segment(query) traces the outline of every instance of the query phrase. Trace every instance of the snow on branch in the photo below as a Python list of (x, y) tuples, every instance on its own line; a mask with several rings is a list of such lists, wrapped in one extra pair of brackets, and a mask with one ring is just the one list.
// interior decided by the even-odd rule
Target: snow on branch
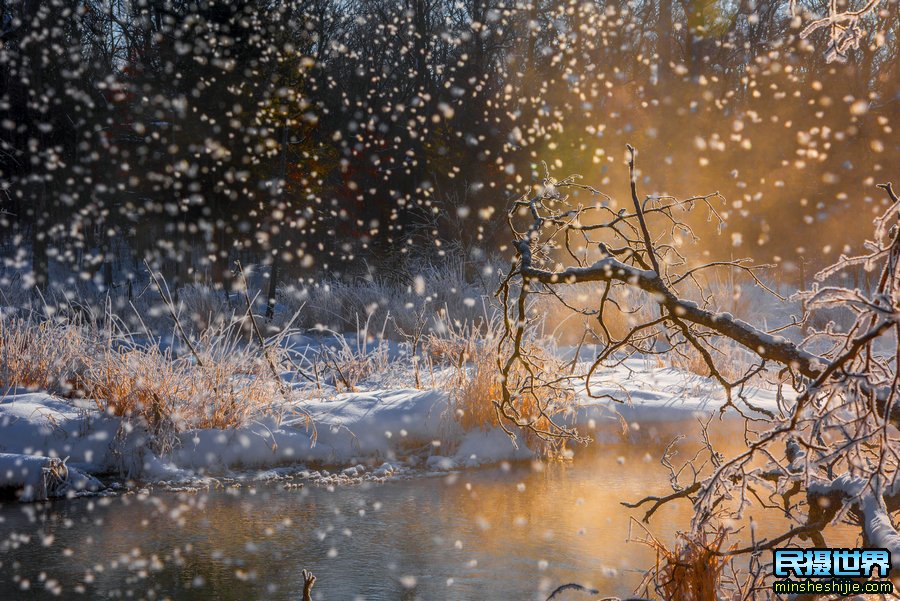
[(807, 493), (810, 506), (818, 509), (823, 512), (825, 520), (831, 521), (836, 516), (845, 511), (853, 513), (862, 525), (864, 540), (867, 547), (888, 549), (891, 553), (893, 570), (900, 570), (900, 535), (894, 528), (889, 514), (900, 510), (900, 480), (895, 480), (891, 486), (884, 487), (879, 480), (871, 481), (864, 478), (844, 474), (830, 482), (822, 480), (813, 482), (809, 485)]

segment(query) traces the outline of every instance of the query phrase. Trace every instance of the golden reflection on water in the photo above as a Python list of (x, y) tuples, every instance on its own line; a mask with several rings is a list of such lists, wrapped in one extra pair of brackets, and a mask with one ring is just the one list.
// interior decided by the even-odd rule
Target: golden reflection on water
[[(677, 435), (699, 433), (696, 422), (644, 424), (625, 439), (606, 435), (606, 442), (579, 451), (574, 462), (519, 464), (390, 482), (386, 484), (342, 487), (333, 491), (309, 485), (300, 491), (285, 491), (276, 486), (250, 482), (238, 489), (189, 494), (155, 493), (147, 497), (80, 500), (27, 508), (0, 506), (0, 545), (14, 532), (54, 536), (48, 547), (39, 535), (15, 549), (0, 550), (1, 569), (11, 577), (0, 578), (0, 599), (15, 598), (23, 576), (33, 582), (31, 598), (43, 598), (42, 572), (66, 591), (82, 589), (90, 596), (127, 596), (186, 599), (299, 599), (301, 568), (311, 568), (319, 577), (315, 590), (321, 599), (544, 599), (559, 583), (578, 582), (618, 596), (631, 592), (655, 557), (651, 548), (628, 542), (629, 516), (641, 517), (643, 512), (622, 507), (620, 501), (669, 492), (666, 470), (658, 463), (665, 446)], [(669, 542), (690, 523), (691, 505), (683, 501), (660, 508), (649, 525), (655, 536)], [(739, 428), (714, 422), (713, 442), (726, 456), (744, 448)], [(758, 523), (757, 538), (777, 532), (785, 523), (770, 516)], [(855, 545), (855, 536), (850, 529), (837, 529), (828, 542)], [(680, 447), (679, 459), (689, 457), (697, 445), (688, 441)]]

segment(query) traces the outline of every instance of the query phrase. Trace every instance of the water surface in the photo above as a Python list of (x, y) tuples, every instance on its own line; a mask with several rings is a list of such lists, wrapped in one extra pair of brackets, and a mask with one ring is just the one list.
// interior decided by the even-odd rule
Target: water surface
[[(327, 489), (308, 484), (301, 490), (284, 490), (279, 484), (245, 483), (240, 489), (190, 493), (154, 492), (150, 494), (0, 506), (0, 599), (87, 598), (271, 600), (300, 600), (302, 588), (301, 569), (308, 568), (318, 576), (314, 598), (335, 601), (366, 599), (542, 600), (560, 583), (577, 582), (597, 588), (609, 596), (630, 594), (656, 556), (650, 548), (629, 542), (629, 517), (643, 514), (620, 506), (620, 502), (669, 491), (666, 470), (657, 462), (668, 442), (678, 433), (698, 433), (697, 422), (646, 425), (617, 441), (598, 444), (569, 463), (513, 464), (465, 472)], [(690, 505), (681, 501), (659, 510), (649, 526), (657, 537), (670, 542), (676, 530), (688, 528)], [(725, 452), (741, 448), (740, 431), (720, 425), (715, 438)], [(761, 535), (779, 525), (762, 524)]]

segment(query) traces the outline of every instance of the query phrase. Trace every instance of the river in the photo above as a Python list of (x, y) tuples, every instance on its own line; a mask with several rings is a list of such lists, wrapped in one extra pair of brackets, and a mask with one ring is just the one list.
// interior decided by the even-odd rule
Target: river
[[(280, 484), (248, 481), (239, 486), (193, 493), (158, 491), (142, 494), (72, 499), (41, 504), (0, 504), (0, 599), (95, 598), (254, 600), (300, 600), (302, 587), (301, 569), (308, 568), (318, 577), (313, 597), (330, 601), (365, 599), (543, 600), (559, 584), (576, 582), (591, 586), (608, 595), (629, 595), (655, 557), (654, 550), (629, 539), (629, 517), (643, 514), (620, 506), (620, 501), (669, 491), (666, 471), (658, 461), (667, 443), (678, 433), (699, 433), (696, 421), (644, 425), (624, 438), (607, 434), (607, 441), (579, 451), (574, 461), (503, 465), (471, 471), (397, 479), (383, 484), (360, 484), (329, 489), (308, 483), (300, 490), (285, 490)], [(659, 510), (649, 526), (661, 540), (671, 541), (676, 530), (687, 528), (691, 515), (689, 503), (680, 500)], [(737, 451), (743, 443), (733, 423), (716, 427), (713, 438), (725, 453)], [(761, 535), (781, 524), (762, 525)], [(848, 530), (841, 537), (853, 540)], [(679, 456), (686, 457), (691, 444)]]

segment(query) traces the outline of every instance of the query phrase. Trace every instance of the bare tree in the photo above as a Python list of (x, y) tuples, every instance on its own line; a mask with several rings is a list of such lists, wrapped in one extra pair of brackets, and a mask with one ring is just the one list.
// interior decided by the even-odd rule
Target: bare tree
[[(506, 308), (505, 333), (499, 347), (498, 364), (503, 376), (502, 396), (495, 403), (501, 422), (526, 429), (549, 441), (581, 440), (580, 434), (543, 411), (540, 422), (521, 408), (545, 389), (582, 385), (587, 397), (598, 398), (592, 389), (597, 368), (619, 364), (632, 354), (700, 353), (711, 377), (725, 389), (726, 403), (721, 410), (734, 409), (744, 417), (746, 450), (730, 458), (713, 448), (704, 432), (705, 449), (686, 470), (672, 470), (672, 493), (647, 497), (627, 506), (646, 508), (645, 522), (664, 504), (685, 499), (694, 505), (692, 532), (700, 537), (721, 532), (726, 521), (747, 519), (747, 509), (753, 505), (785, 515), (792, 525), (778, 536), (725, 552), (730, 556), (748, 554), (758, 568), (762, 551), (797, 540), (810, 540), (822, 547), (827, 526), (842, 520), (858, 524), (866, 545), (892, 549), (895, 567), (900, 560), (900, 540), (890, 515), (900, 509), (900, 482), (898, 475), (898, 364), (900, 360), (900, 203), (890, 184), (881, 185), (893, 204), (875, 223), (875, 235), (863, 256), (847, 257), (820, 273), (812, 289), (799, 294), (809, 312), (839, 309), (852, 315), (852, 325), (844, 330), (831, 323), (796, 343), (778, 334), (805, 321), (796, 319), (779, 330), (763, 331), (729, 314), (715, 311), (701, 274), (719, 268), (742, 270), (761, 287), (767, 289), (748, 259), (692, 263), (679, 249), (684, 240), (697, 237), (679, 213), (702, 207), (713, 221), (722, 221), (714, 205), (721, 197), (715, 193), (680, 200), (672, 197), (638, 196), (634, 149), (629, 146), (630, 208), (614, 211), (605, 195), (571, 177), (557, 181), (547, 175), (536, 194), (515, 200), (507, 213), (516, 255), (498, 293)], [(535, 294), (550, 295), (570, 309), (595, 317), (600, 350), (594, 361), (569, 376), (545, 373), (527, 345), (529, 296)], [(615, 337), (607, 323), (623, 288), (644, 291), (654, 307), (623, 334)], [(754, 377), (768, 375), (796, 392), (781, 399), (778, 410), (753, 405), (744, 387)], [(873, 294), (820, 284), (838, 271), (862, 267), (881, 272)], [(756, 360), (738, 377), (728, 377), (723, 367), (722, 345), (736, 343)], [(588, 283), (599, 285), (599, 293), (588, 310), (566, 304), (560, 289)], [(589, 206), (571, 202), (571, 191), (586, 192), (601, 201)], [(688, 293), (698, 294), (702, 302), (688, 300)]]

